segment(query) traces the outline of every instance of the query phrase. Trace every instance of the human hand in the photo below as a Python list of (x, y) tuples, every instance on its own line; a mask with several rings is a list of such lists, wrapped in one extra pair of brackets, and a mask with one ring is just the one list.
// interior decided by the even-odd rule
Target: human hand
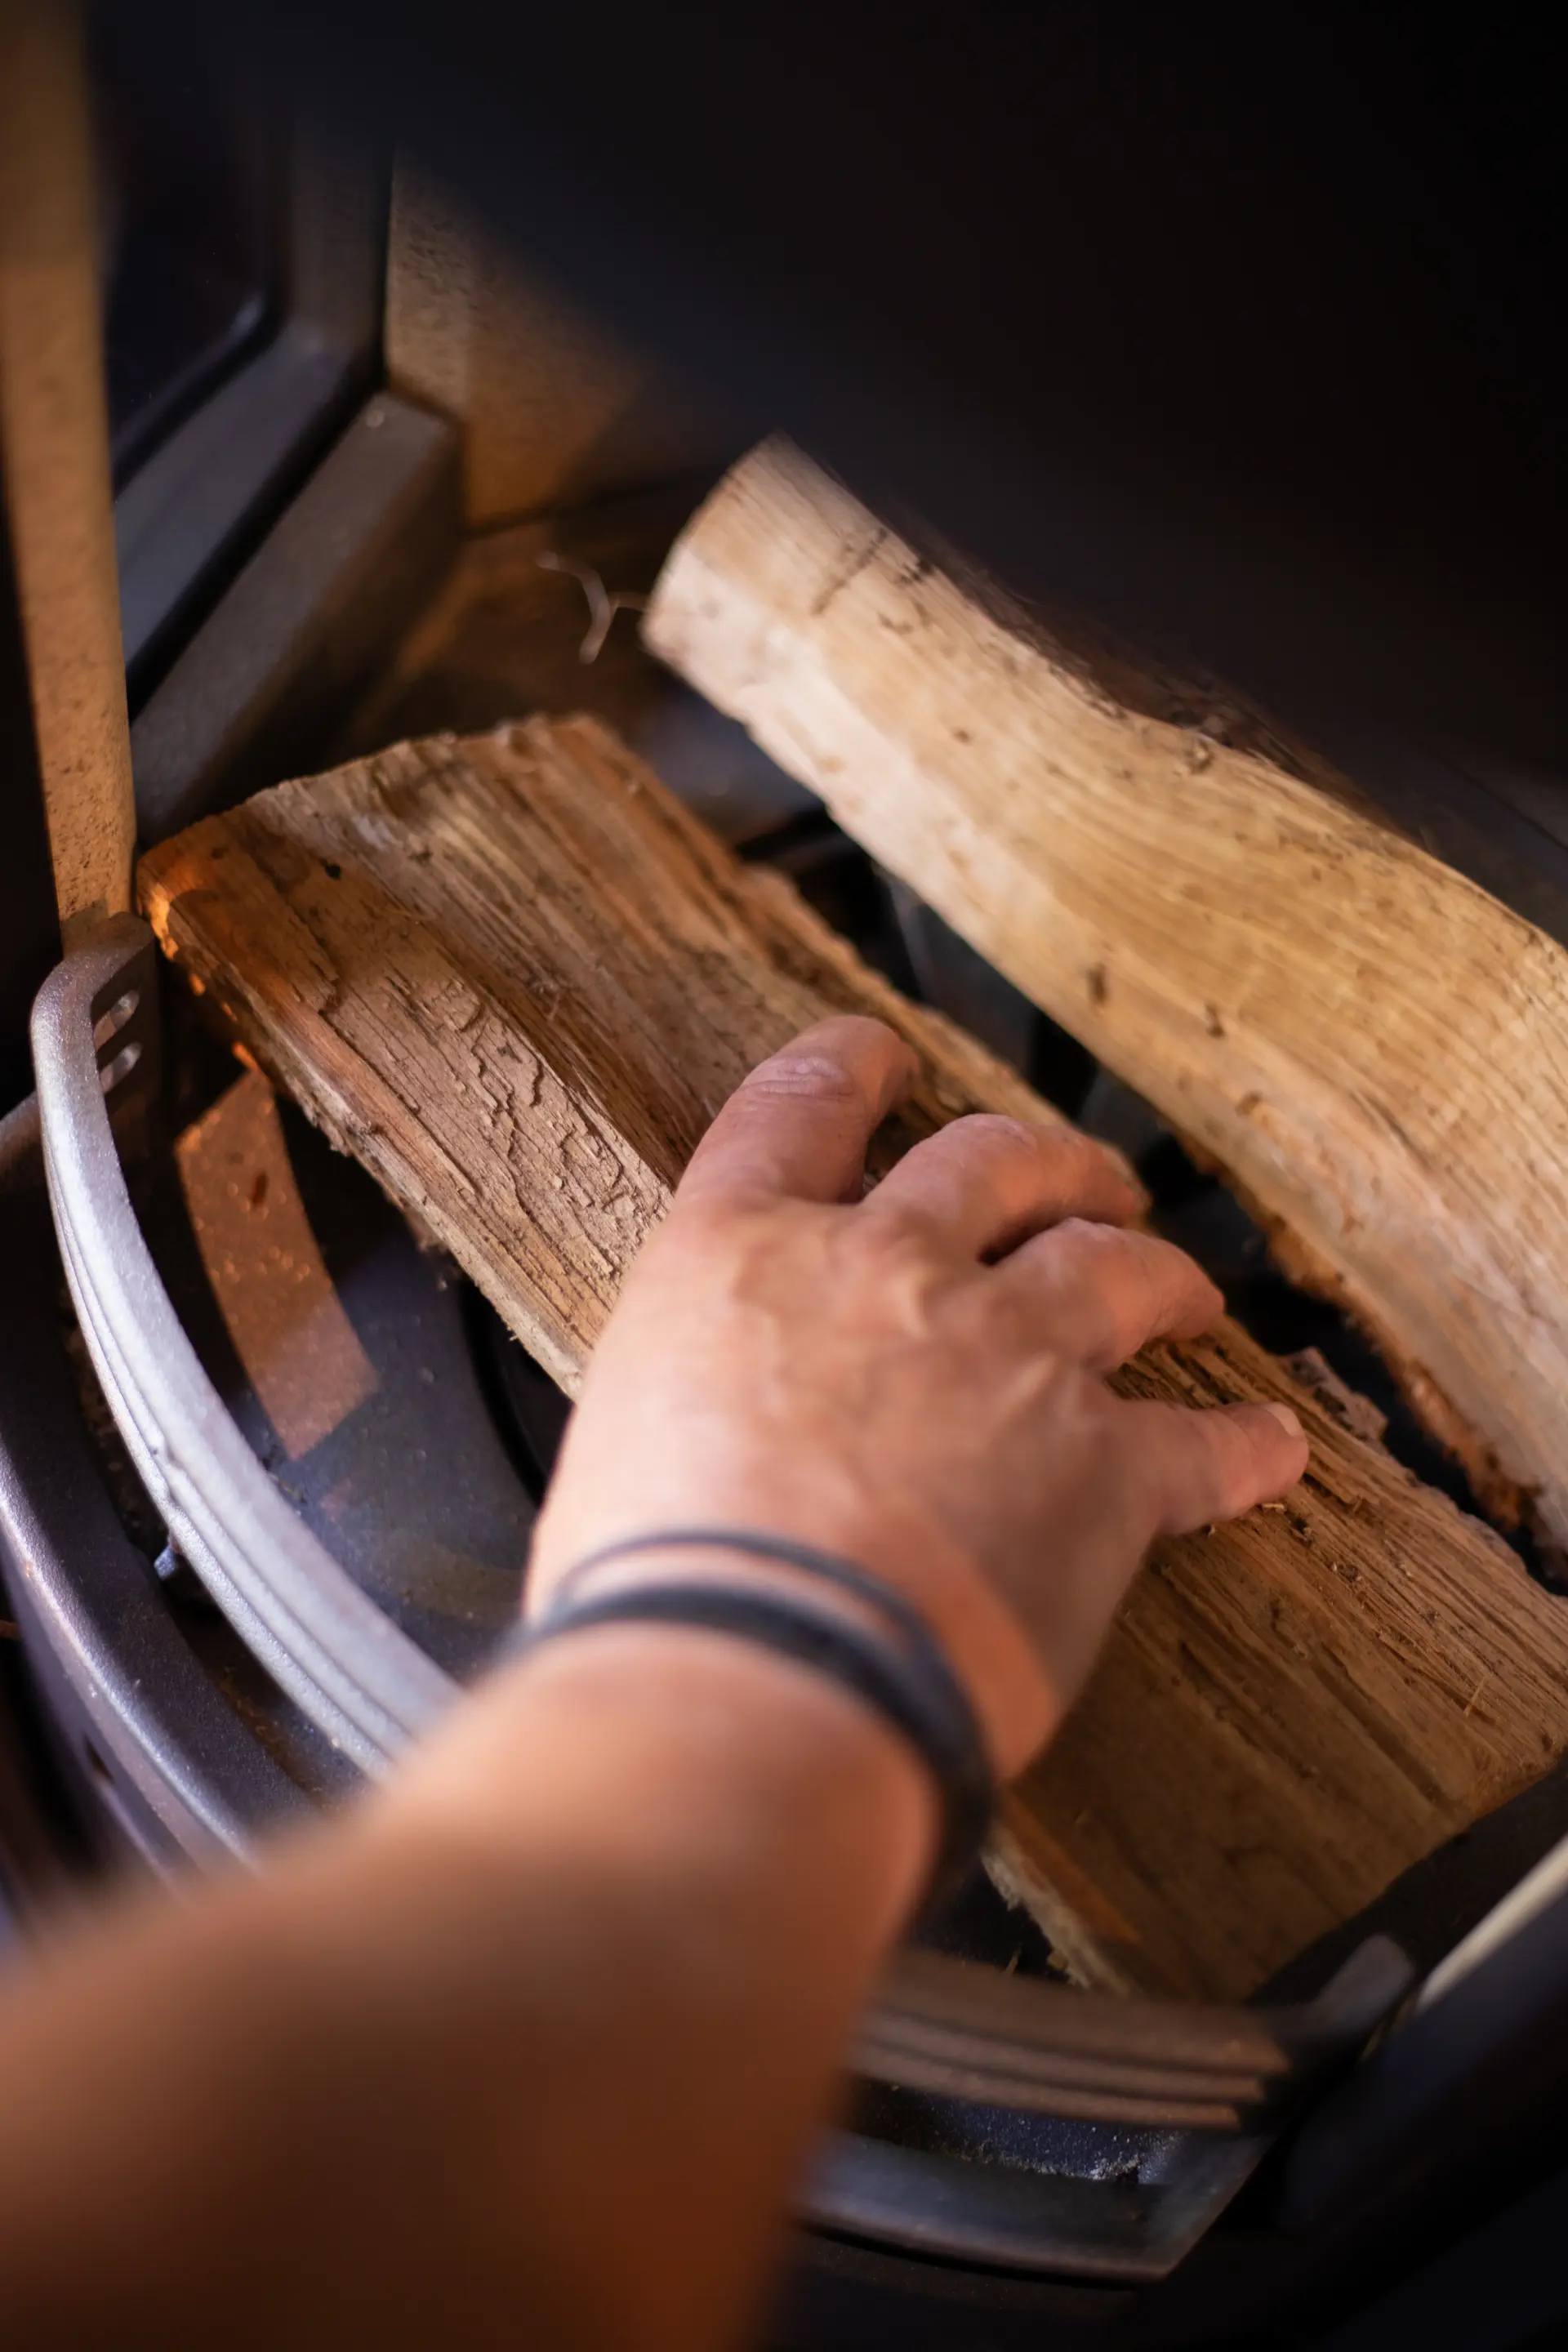
[[(720, 1113), (691, 1160), (665, 1224), (637, 1259), (595, 1356), (535, 1536), (531, 1606), (590, 1549), (657, 1528), (706, 1523), (769, 1530), (847, 1556), (905, 1593), (920, 1607), (972, 1695), (1001, 1775), (1013, 1773), (1052, 1731), (1085, 1680), (1120, 1600), (1152, 1539), (1238, 1515), (1283, 1493), (1304, 1471), (1308, 1446), (1288, 1408), (1258, 1404), (1197, 1411), (1115, 1397), (1103, 1377), (1154, 1339), (1196, 1337), (1223, 1311), (1221, 1296), (1184, 1252), (1125, 1225), (1138, 1202), (1109, 1155), (1076, 1131), (986, 1116), (962, 1118), (916, 1147), (862, 1200), (866, 1145), (912, 1081), (913, 1055), (881, 1024), (848, 1016), (822, 1023), (752, 1072)], [(669, 1563), (645, 1556), (597, 1572), (608, 1582), (668, 1573)], [(686, 1557), (681, 1571), (716, 1572), (713, 1556)], [(717, 1572), (771, 1574), (737, 1556)]]

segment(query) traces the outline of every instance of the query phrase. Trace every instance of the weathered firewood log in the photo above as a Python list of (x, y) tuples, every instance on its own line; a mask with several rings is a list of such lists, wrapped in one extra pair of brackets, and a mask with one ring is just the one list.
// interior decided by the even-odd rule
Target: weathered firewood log
[(787, 443), (772, 442), (734, 467), (676, 544), (646, 624), (651, 646), (824, 799), (844, 827), (1224, 1170), (1266, 1224), (1287, 1267), (1344, 1303), (1374, 1336), (1428, 1423), (1460, 1455), (1494, 1508), (1525, 1506), (1559, 1546), (1568, 1536), (1568, 952), (1321, 776), (1148, 711), (986, 588), (931, 564)]

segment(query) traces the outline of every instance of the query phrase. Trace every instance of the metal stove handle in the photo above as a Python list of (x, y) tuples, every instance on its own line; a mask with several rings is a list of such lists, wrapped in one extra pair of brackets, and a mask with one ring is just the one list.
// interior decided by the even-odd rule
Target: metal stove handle
[(68, 954), (44, 984), (32, 1013), (31, 1035), (48, 1196), (76, 1313), (110, 1410), (172, 1538), (249, 1646), (289, 1696), (361, 1769), (375, 1773), (454, 1701), (458, 1687), (356, 1586), (289, 1507), (228, 1415), (170, 1303), (132, 1208), (110, 1116), (110, 1094), (147, 1076), (156, 1036), (157, 951), (148, 925), (130, 915), (112, 919)]

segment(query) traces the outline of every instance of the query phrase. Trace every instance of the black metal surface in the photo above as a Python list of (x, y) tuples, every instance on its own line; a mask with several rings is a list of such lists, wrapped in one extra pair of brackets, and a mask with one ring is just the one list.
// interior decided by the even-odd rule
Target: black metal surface
[(1310, 2001), (1298, 2008), (1202, 2006), (1135, 1999), (1095, 2000), (1060, 1986), (1042, 1985), (915, 1950), (901, 1955), (860, 2038), (860, 2071), (878, 2081), (994, 2108), (1108, 2125), (1131, 2133), (1195, 2131), (1221, 2134), (1262, 2128), (1301, 2100), (1310, 2087), (1361, 2048), (1414, 1983), (1410, 1963), (1392, 1942), (1380, 1938), (1363, 1943)]
[(0, 1570), (0, 1969), (23, 1948), (25, 1937), (36, 1928), (52, 1904), (85, 1879), (89, 1859), (86, 1831), (53, 1757), (17, 1623), (4, 1613), (7, 1606), (4, 1573)]
[(132, 708), (144, 698), (168, 660), (314, 466), (378, 375), (389, 168), (375, 145), (324, 131), (301, 106), (281, 103), (278, 121), (283, 131), (272, 331), (179, 424), (157, 440), (125, 482), (116, 500), (122, 632)]
[[(139, 1213), (160, 1273), (222, 1401), (294, 1508), (351, 1576), (437, 1663), (459, 1678), (473, 1675), (516, 1615), (533, 1514), (476, 1370), (465, 1280), (438, 1252), (421, 1250), (403, 1219), (369, 1176), (333, 1150), (287, 1104), (281, 1117), (300, 1198), (339, 1301), (374, 1374), (374, 1391), (305, 1454), (289, 1458), (235, 1349), (197, 1250), (174, 1162), (163, 1156), (137, 1188)], [(226, 1086), (240, 1076), (226, 1056), (211, 1074)]]
[[(1564, 480), (1551, 284), (1564, 193), (1547, 35), (1431, 10), (1214, 12), (812, 7), (734, 20), (717, 39), (708, 10), (564, 12), (525, 17), (470, 0), (250, 0), (216, 15), (197, 0), (163, 0), (145, 16), (176, 55), (201, 42), (407, 139), (541, 268), (816, 447), (857, 484), (887, 483), (1021, 588), (1102, 614), (1138, 644), (1174, 646), (1270, 701), (1283, 665), (1387, 708), (1442, 713), (1460, 737), (1562, 756), (1561, 572)], [(591, 127), (561, 93), (592, 90)]]
[(272, 340), (142, 466), (116, 500), (122, 627), (132, 701), (139, 701), (171, 647), (193, 622), (215, 578), (232, 567), (258, 536), (262, 520), (276, 513), (325, 447), (358, 387), (354, 364), (316, 331), (289, 324)]
[(1383, 2245), (1472, 2221), (1519, 2191), (1551, 2165), (1561, 2149), (1561, 2118), (1568, 2097), (1568, 1898), (1558, 1899), (1387, 2041), (1355, 2081), (1343, 2084), (1306, 2125), (1290, 2156), (1282, 2190), (1280, 2214), (1287, 2224), (1362, 2239), (1373, 2232)]
[[(1409, 1968), (1393, 1947), (1368, 1944), (1308, 2010), (1288, 2014), (1101, 2002), (933, 1965), (915, 1953), (899, 1960), (866, 2036), (884, 2081), (868, 2086), (823, 2159), (805, 2202), (833, 2233), (924, 2259), (1062, 2278), (1163, 2282), (1213, 2225), (1263, 2158), (1283, 2111), (1351, 2061), (1410, 1982)], [(807, 2242), (802, 2259), (808, 2276), (824, 2259), (822, 2245)], [(1073, 2085), (1093, 2077), (1096, 2094), (1075, 2111)], [(1049, 2122), (1027, 2112), (1035, 2102), (1047, 2108)]]
[(324, 736), (437, 583), (457, 549), (459, 519), (458, 437), (455, 426), (388, 394), (381, 394), (362, 410), (141, 710), (131, 731), (139, 832), (145, 846), (252, 791), (310, 765)]
[(1079, 2347), (1131, 2346), (1141, 2294), (1134, 2290), (1046, 2280), (921, 2258), (908, 2252), (819, 2235), (805, 2245), (782, 2283), (764, 2336), (769, 2352), (1077, 2352)]
[(1563, 1839), (1568, 1836), (1568, 1763), (1560, 1763), (1531, 1787), (1461, 1832), (1398, 1877), (1356, 1917), (1316, 1942), (1279, 1970), (1259, 1997), (1292, 2000), (1310, 1994), (1366, 1934), (1387, 1934), (1405, 1951), (1425, 1976)]
[[(23, 1189), (0, 1202), (18, 1241), (15, 1281), (5, 1255), (8, 1323), (0, 1392), (18, 1613), (89, 1810), (159, 1866), (247, 1843), (305, 1794), (317, 1802), (351, 1790), (358, 1776), (276, 1686), (176, 1559), (116, 1431), (70, 1319), (41, 1191)], [(310, 1214), (342, 1308), (374, 1374), (372, 1392), (302, 1460), (288, 1460), (236, 1356), (205, 1277), (167, 1143), (131, 1171), (161, 1263), (223, 1394), (294, 1507), (376, 1601), (455, 1674), (473, 1673), (514, 1613), (532, 1512), (487, 1410), (472, 1358), (462, 1285), (439, 1257), (424, 1253), (374, 1185), (289, 1113)], [(187, 1118), (242, 1075), (188, 1024), (177, 1031), (173, 1100)], [(118, 1612), (96, 1616), (91, 1543), (109, 1559)]]
[(1342, 697), (1317, 686), (1291, 679), (1275, 698), (1276, 713), (1348, 776), (1413, 839), (1559, 941), (1568, 943), (1568, 719), (1556, 745), (1537, 744), (1524, 755), (1481, 741), (1471, 746), (1422, 725), (1422, 713), (1414, 713), (1403, 723), (1346, 706)]
[(1545, 2352), (1568, 2341), (1568, 2272), (1561, 2258), (1568, 2231), (1568, 2173), (1558, 2172), (1508, 2211), (1445, 2248), (1433, 2263), (1321, 2339), (1321, 2352), (1393, 2352), (1393, 2347), (1415, 2347), (1426, 2352)]
[(172, 84), (139, 40), (134, 12), (109, 5), (89, 10), (89, 58), (96, 139), (104, 301), (104, 363), (114, 481), (118, 488), (274, 324), (281, 275), (278, 116), (243, 90), (214, 82), (195, 89), (187, 75)]
[(254, 1828), (304, 1805), (300, 1757), (286, 1758), (279, 1742), (260, 1738), (241, 1657), (203, 1654), (182, 1634), (146, 1559), (130, 1540), (110, 1498), (81, 1408), (79, 1381), (67, 1354), (62, 1284), (42, 1190), (0, 1198), (0, 1276), (6, 1302), (5, 1346), (0, 1349), (0, 1550), (9, 1609), (21, 1627), (60, 1759), (110, 1853), (121, 1849), (164, 1869), (186, 1853), (216, 1860)]
[[(137, 1004), (148, 1000), (136, 977), (156, 960), (152, 931), (138, 917), (109, 917), (78, 940), (41, 989), (30, 1024), (44, 1160), (52, 1217), (80, 1332), (130, 1457), (177, 1548), (257, 1656), (329, 1740), (367, 1772), (377, 1773), (455, 1704), (459, 1687), (342, 1568), (275, 1483), (224, 1404), (170, 1299), (133, 1208), (110, 1100), (122, 1109), (139, 1082), (110, 1041), (103, 1059), (103, 1024), (131, 982)], [(226, 1319), (291, 1454), (331, 1428), (374, 1379), (327, 1277), (286, 1162), (271, 1091), (259, 1078), (224, 1105), (217, 1150), (209, 1121), (183, 1140), (182, 1175), (197, 1223), (222, 1238), (205, 1260), (226, 1305)], [(242, 1182), (261, 1250), (245, 1252), (232, 1215)], [(292, 1391), (302, 1379), (307, 1391), (297, 1412)]]
[(1161, 2191), (1150, 2175), (1161, 2151), (1152, 2138), (1140, 2143), (1135, 2160), (1101, 2172), (1072, 2166), (980, 2164), (892, 2141), (846, 2134), (836, 2140), (813, 2179), (806, 2203), (833, 2216), (833, 2233), (952, 2263), (961, 2262), (1027, 2274), (1141, 2281), (1158, 2277), (1169, 2260), (1163, 2242)]
[(472, 1285), (460, 1285), (459, 1297), (475, 1375), (495, 1429), (525, 1495), (535, 1507), (542, 1499), (570, 1414), (569, 1401), (511, 1334), (494, 1307)]

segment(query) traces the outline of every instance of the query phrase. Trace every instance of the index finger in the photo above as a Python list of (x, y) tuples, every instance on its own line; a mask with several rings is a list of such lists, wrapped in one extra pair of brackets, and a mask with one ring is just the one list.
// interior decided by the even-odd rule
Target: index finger
[(858, 1199), (868, 1146), (878, 1125), (907, 1095), (919, 1066), (911, 1049), (882, 1023), (860, 1016), (838, 1016), (819, 1023), (752, 1070), (722, 1107), (694, 1153), (677, 1191), (677, 1201), (778, 1197), (828, 1202)]
[(1309, 1459), (1308, 1444), (1295, 1412), (1281, 1402), (1234, 1404), (1194, 1409), (1154, 1402), (1118, 1400), (1116, 1411), (1124, 1423), (1137, 1429), (1136, 1451), (1155, 1514), (1155, 1534), (1173, 1536), (1243, 1516), (1259, 1503), (1281, 1498), (1303, 1475)]

